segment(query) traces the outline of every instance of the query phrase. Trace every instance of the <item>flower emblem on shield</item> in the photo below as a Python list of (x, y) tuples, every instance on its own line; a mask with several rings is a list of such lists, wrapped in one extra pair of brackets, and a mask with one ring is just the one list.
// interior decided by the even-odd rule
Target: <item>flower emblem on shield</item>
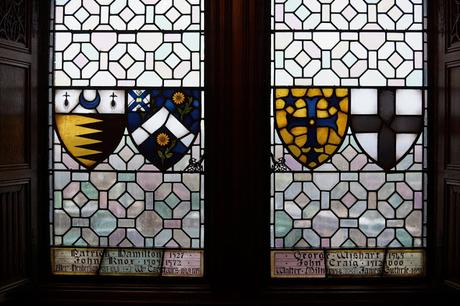
[(389, 171), (399, 163), (414, 146), (423, 129), (424, 121), (423, 91), (419, 89), (363, 89), (351, 89), (351, 129), (358, 144), (368, 157), (384, 170)]
[(61, 142), (70, 156), (76, 160), (79, 164), (89, 170), (93, 169), (100, 163), (106, 159), (117, 147), (123, 136), (126, 124), (125, 105), (125, 96), (123, 91), (101, 90), (88, 90), (60, 89), (55, 91), (54, 116), (54, 127)]
[(287, 149), (295, 158), (300, 163), (311, 170), (315, 169), (326, 162), (339, 148), (345, 138), (348, 126), (349, 98), (349, 93), (348, 89), (342, 88), (275, 88), (275, 113), (276, 129), (281, 140)]
[(127, 114), (128, 122), (128, 131), (132, 138), (140, 153), (160, 170), (164, 171), (172, 167), (186, 155), (200, 131), (201, 111), (201, 91), (194, 89), (170, 88), (163, 89), (143, 90), (130, 90), (128, 93), (128, 110)]

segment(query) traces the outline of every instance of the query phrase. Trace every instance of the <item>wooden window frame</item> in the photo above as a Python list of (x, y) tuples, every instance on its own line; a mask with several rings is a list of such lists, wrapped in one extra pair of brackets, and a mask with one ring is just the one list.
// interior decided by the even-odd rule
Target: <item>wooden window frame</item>
[[(449, 290), (449, 282), (446, 278), (446, 259), (444, 241), (446, 215), (444, 205), (432, 203), (444, 201), (444, 177), (458, 174), (447, 173), (440, 182), (444, 164), (438, 157), (445, 155), (445, 137), (435, 137), (446, 128), (442, 123), (446, 113), (442, 103), (430, 105), (430, 176), (433, 180), (429, 185), (428, 260), (427, 277), (420, 279), (270, 280), (269, 194), (270, 186), (270, 140), (269, 136), (270, 90), (270, 0), (206, 0), (206, 66), (205, 73), (206, 109), (206, 132), (205, 277), (201, 279), (156, 279), (116, 277), (57, 277), (50, 274), (48, 206), (47, 132), (49, 5), (49, 1), (39, 1), (38, 22), (40, 26), (39, 95), (39, 167), (38, 218), (39, 230), (32, 239), (40, 254), (34, 258), (33, 286), (18, 291), (17, 297), (52, 304), (144, 304), (148, 303), (171, 304), (222, 304), (226, 303), (285, 304), (330, 304), (388, 303), (392, 305), (430, 301), (437, 302), (454, 294), (458, 299), (458, 291)], [(441, 91), (443, 69), (436, 70), (440, 62), (440, 46), (445, 44), (444, 36), (439, 36), (439, 29), (445, 33), (443, 16), (448, 13), (447, 1), (429, 0), (429, 63), (430, 71), (429, 88), (430, 102), (446, 95)], [(452, 288), (458, 285), (454, 278), (450, 280)]]

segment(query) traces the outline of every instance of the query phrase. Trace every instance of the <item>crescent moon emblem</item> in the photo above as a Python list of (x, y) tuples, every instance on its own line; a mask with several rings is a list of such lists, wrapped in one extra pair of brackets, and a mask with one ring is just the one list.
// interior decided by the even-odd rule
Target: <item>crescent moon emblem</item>
[(88, 109), (95, 109), (99, 106), (101, 99), (99, 92), (96, 92), (96, 96), (94, 100), (90, 101), (86, 100), (83, 94), (83, 91), (82, 91), (79, 97), (79, 104), (85, 108)]

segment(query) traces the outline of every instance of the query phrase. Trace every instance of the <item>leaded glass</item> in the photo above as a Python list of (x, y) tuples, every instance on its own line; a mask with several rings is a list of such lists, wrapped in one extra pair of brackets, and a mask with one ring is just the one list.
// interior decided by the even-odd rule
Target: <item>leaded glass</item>
[(427, 179), (427, 107), (426, 0), (358, 0), (272, 0), (271, 23), (271, 76), (272, 88), (271, 127), (272, 131), (271, 220), (272, 277), (281, 278), (351, 277), (408, 277), (423, 276), (425, 270)]
[(203, 273), (204, 219), (204, 1), (198, 0), (129, 0), (52, 0), (49, 122), (50, 218), (51, 252), (53, 273), (59, 275), (125, 275), (183, 277), (201, 277)]

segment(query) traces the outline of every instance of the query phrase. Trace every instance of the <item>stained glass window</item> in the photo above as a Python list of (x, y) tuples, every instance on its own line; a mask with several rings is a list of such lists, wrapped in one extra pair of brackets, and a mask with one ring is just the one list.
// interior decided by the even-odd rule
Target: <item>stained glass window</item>
[(183, 277), (199, 277), (203, 275), (204, 193), (204, 0), (53, 0), (52, 4), (51, 39), (49, 126), (50, 214), (50, 229), (52, 272), (58, 275), (129, 275)]
[(424, 276), (425, 270), (427, 183), (427, 105), (426, 0), (272, 0), (271, 21), (271, 73), (272, 77), (271, 126), (272, 143), (271, 206), (271, 248), (272, 278), (379, 277), (409, 277)]

